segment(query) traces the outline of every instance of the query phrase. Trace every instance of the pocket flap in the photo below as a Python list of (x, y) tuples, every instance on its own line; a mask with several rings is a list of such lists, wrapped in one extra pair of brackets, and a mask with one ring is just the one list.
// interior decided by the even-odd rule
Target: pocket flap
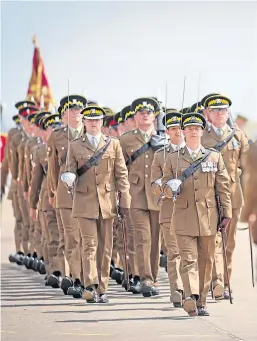
[(211, 208), (216, 207), (216, 202), (215, 198), (207, 198), (205, 199), (206, 203), (206, 207), (208, 208)]
[(188, 203), (186, 199), (180, 199), (178, 198), (175, 202), (175, 209), (178, 208), (184, 208), (184, 209), (188, 207)]
[(139, 179), (138, 175), (133, 174), (129, 176), (129, 182), (134, 183), (132, 184), (137, 184), (139, 180)]

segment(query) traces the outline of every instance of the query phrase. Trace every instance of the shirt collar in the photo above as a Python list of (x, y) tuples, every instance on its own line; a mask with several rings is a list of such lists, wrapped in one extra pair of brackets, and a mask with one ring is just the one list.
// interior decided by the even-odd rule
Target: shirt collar
[(150, 139), (150, 136), (154, 133), (154, 129), (152, 126), (149, 130), (145, 131), (144, 131), (140, 129), (139, 130), (144, 137), (144, 134), (148, 134), (147, 135)]
[(101, 138), (101, 135), (103, 134), (100, 133), (94, 136), (88, 133), (86, 133), (87, 137), (89, 140), (91, 142), (93, 138), (99, 143)]
[(227, 125), (226, 123), (223, 127), (219, 128), (215, 127), (212, 123), (212, 127), (216, 134), (218, 134), (220, 129), (221, 129), (223, 133), (226, 131)]
[(185, 141), (183, 141), (178, 145), (177, 145), (170, 143), (170, 144), (174, 150), (178, 150), (178, 146), (179, 148), (180, 149), (184, 148), (186, 144), (185, 145)]
[(198, 154), (200, 151), (202, 147), (201, 144), (196, 150), (192, 150), (187, 146), (186, 146), (191, 157), (192, 153)]

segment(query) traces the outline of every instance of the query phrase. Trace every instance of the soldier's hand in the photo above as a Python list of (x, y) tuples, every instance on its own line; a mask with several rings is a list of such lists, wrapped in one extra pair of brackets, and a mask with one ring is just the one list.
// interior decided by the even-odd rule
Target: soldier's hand
[(37, 219), (37, 210), (33, 208), (30, 208), (30, 216), (32, 220), (36, 221)]
[(255, 223), (256, 219), (257, 219), (256, 214), (252, 214), (250, 215), (248, 220), (249, 224), (251, 224)]
[(226, 229), (231, 219), (229, 218), (224, 217), (224, 219), (223, 217), (221, 223), (218, 228), (219, 231), (224, 230)]
[(120, 215), (123, 217), (127, 216), (129, 211), (129, 209), (127, 208), (120, 207), (120, 211), (119, 209), (120, 213)]
[(52, 207), (54, 204), (54, 197), (49, 197), (49, 202)]

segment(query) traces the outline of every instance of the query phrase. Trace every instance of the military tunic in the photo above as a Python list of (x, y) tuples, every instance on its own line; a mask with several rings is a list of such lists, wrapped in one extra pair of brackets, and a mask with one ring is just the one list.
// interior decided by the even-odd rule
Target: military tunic
[[(218, 223), (218, 216), (215, 195), (219, 195), (223, 211), (224, 217), (231, 218), (232, 214), (230, 193), (229, 186), (229, 178), (221, 154), (217, 152), (211, 152), (207, 159), (210, 164), (209, 169), (202, 163), (201, 168), (183, 182), (181, 192), (174, 203), (172, 215), (171, 230), (176, 233), (177, 241), (181, 257), (181, 275), (186, 297), (193, 295), (199, 296), (198, 306), (205, 306), (210, 283), (215, 251), (215, 241)], [(179, 159), (176, 152), (168, 155), (166, 160), (162, 182), (165, 196), (172, 198), (171, 188), (167, 186), (167, 182), (175, 177), (178, 170), (178, 176), (186, 170), (193, 162), (186, 146), (180, 152)], [(205, 148), (201, 147), (201, 152), (198, 157), (204, 156), (206, 152)]]
[[(171, 295), (177, 290), (182, 290), (183, 288), (182, 282), (179, 270), (180, 268), (180, 257), (176, 239), (176, 235), (170, 231), (171, 219), (173, 203), (170, 198), (162, 197), (160, 204), (160, 222), (165, 244), (167, 248), (167, 267), (170, 284)], [(163, 195), (161, 185), (156, 184), (155, 181), (157, 180), (161, 181), (163, 174), (164, 164), (168, 154), (174, 151), (171, 146), (168, 146), (162, 149), (161, 149), (155, 153), (151, 171), (151, 177), (152, 189), (155, 195), (159, 196), (159, 197)]]
[[(229, 278), (231, 276), (232, 268), (232, 258), (235, 247), (236, 232), (241, 210), (244, 203), (242, 189), (240, 179), (246, 153), (249, 147), (247, 139), (244, 133), (236, 126), (234, 136), (226, 146), (221, 151), (225, 165), (229, 175), (230, 181), (230, 187), (232, 206), (232, 219), (227, 229), (227, 257)], [(222, 242), (220, 233), (218, 233), (216, 243), (217, 243), (213, 278), (214, 285), (219, 284), (227, 286), (228, 281), (224, 273), (222, 249)], [(217, 136), (212, 126), (205, 130), (202, 137), (202, 143), (205, 148), (213, 148), (216, 144), (230, 135), (232, 131), (230, 127), (227, 125), (223, 136)]]
[[(83, 272), (85, 277), (85, 286), (87, 287), (99, 283), (98, 290), (100, 294), (106, 293), (108, 287), (109, 273), (112, 252), (113, 236), (113, 220), (117, 214), (117, 199), (116, 192), (120, 192), (120, 199), (119, 203), (122, 208), (130, 208), (130, 201), (128, 177), (127, 170), (118, 139), (111, 138), (110, 144), (96, 165), (92, 167), (84, 174), (78, 177), (76, 183), (74, 191), (74, 199), (72, 211), (72, 216), (78, 219), (82, 241)], [(78, 169), (86, 163), (94, 155), (94, 149), (86, 136), (71, 142), (66, 163), (66, 170), (76, 174)], [(106, 143), (107, 137), (102, 134), (97, 150), (101, 149)], [(96, 262), (96, 252), (97, 254), (97, 265)]]
[[(151, 167), (154, 156), (154, 150), (150, 147), (147, 151), (138, 157), (128, 168), (129, 173), (130, 191), (131, 197), (132, 199), (130, 213), (135, 232), (135, 245), (137, 262), (139, 274), (142, 283), (146, 282), (151, 284), (157, 280), (159, 267), (160, 241), (159, 208), (157, 204), (158, 200), (158, 196), (154, 195), (151, 188)], [(139, 129), (135, 129), (124, 134), (120, 137), (120, 142), (126, 162), (130, 157), (130, 156), (146, 143), (142, 134)]]
[(61, 179), (61, 175), (64, 173), (69, 143), (72, 141), (73, 137), (68, 125), (58, 130), (52, 132), (47, 141), (48, 151), (48, 161), (49, 181), (51, 189), (55, 196), (56, 202), (55, 201), (56, 207), (59, 210), (64, 231), (65, 245), (65, 253), (67, 261), (68, 262), (73, 279), (79, 279), (83, 282), (82, 275), (81, 246), (81, 238), (78, 223), (76, 219), (72, 217), (71, 212), (73, 203), (71, 194), (68, 191)]

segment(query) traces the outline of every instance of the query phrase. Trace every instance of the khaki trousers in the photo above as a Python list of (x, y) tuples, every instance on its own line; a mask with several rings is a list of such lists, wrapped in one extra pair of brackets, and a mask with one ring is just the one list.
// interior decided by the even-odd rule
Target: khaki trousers
[(135, 243), (136, 257), (139, 275), (143, 283), (145, 281), (154, 283), (157, 279), (159, 269), (160, 249), (160, 232), (159, 215), (159, 211), (136, 209), (130, 209), (131, 218), (134, 226), (135, 238)]
[(199, 297), (197, 304), (199, 306), (205, 306), (207, 297), (209, 291), (212, 274), (212, 269), (214, 260), (215, 250), (215, 241), (216, 235), (209, 236), (191, 237), (193, 236), (176, 235), (179, 251), (181, 258), (181, 276), (185, 293), (185, 297), (188, 297), (192, 295), (198, 295)]
[(118, 225), (118, 220), (119, 219), (115, 218), (113, 224), (113, 241), (112, 256), (111, 258), (113, 262), (115, 267), (121, 269), (122, 267), (120, 256), (118, 248), (119, 248), (119, 240), (118, 242), (119, 235), (118, 235), (119, 233), (117, 223)]
[(43, 253), (42, 238), (42, 230), (39, 217), (39, 212), (38, 210), (37, 219), (35, 223), (34, 240), (36, 250), (38, 258), (39, 258), (43, 257)]
[(55, 272), (56, 271), (60, 271), (62, 275), (65, 274), (65, 261), (63, 252), (59, 249), (59, 233), (57, 223), (55, 210), (48, 210), (50, 211), (45, 211), (44, 214), (45, 219), (47, 228), (47, 241), (48, 253), (50, 268), (51, 273)]
[[(65, 260), (67, 260), (67, 258), (65, 252), (66, 251), (65, 246), (65, 242), (64, 229), (59, 209), (55, 208), (55, 211), (57, 223), (59, 236), (58, 253), (62, 254)], [(62, 276), (65, 276), (70, 275), (70, 271), (66, 271), (67, 262), (65, 262), (65, 266), (64, 273), (62, 273)]]
[(51, 263), (50, 265), (51, 260), (48, 254), (48, 246), (49, 240), (47, 228), (48, 228), (46, 222), (44, 212), (40, 210), (38, 210), (38, 214), (41, 227), (42, 231), (41, 240), (42, 252), (44, 260), (46, 270), (46, 274), (49, 275), (52, 273), (52, 268)]
[(17, 186), (17, 191), (19, 207), (21, 212), (22, 218), (22, 246), (25, 254), (28, 254), (29, 252), (29, 237), (30, 221), (28, 207), (27, 203), (24, 198), (23, 189), (23, 187), (21, 183), (18, 183)]
[[(35, 249), (34, 237), (35, 227), (35, 221), (34, 223), (33, 219), (29, 218), (30, 223), (29, 232), (29, 251), (32, 255), (34, 253)], [(29, 201), (26, 201), (26, 202), (28, 206), (28, 211), (29, 213), (30, 209)]]
[[(216, 236), (215, 262), (214, 262), (212, 278), (214, 286), (218, 284), (222, 285), (226, 288), (228, 285), (228, 280), (226, 274), (224, 271), (223, 249), (222, 244), (222, 239), (220, 231)], [(238, 221), (239, 221), (241, 209), (232, 209), (232, 218), (230, 223), (226, 231), (227, 237), (227, 246), (226, 253), (227, 257), (228, 271), (229, 279), (231, 278), (232, 268), (232, 260), (233, 254), (235, 247), (236, 234)]]
[(76, 218), (72, 218), (71, 214), (72, 210), (68, 208), (59, 209), (62, 222), (64, 229), (65, 253), (70, 270), (73, 280), (78, 279), (83, 283), (82, 267), (81, 250), (81, 237), (77, 219)]
[(109, 278), (113, 241), (113, 219), (102, 219), (101, 216), (98, 220), (94, 219), (78, 218), (78, 220), (82, 241), (82, 251), (83, 265), (84, 283), (85, 287), (93, 285), (98, 285), (97, 289), (100, 295), (106, 293), (108, 289)]
[(15, 221), (14, 235), (15, 239), (15, 244), (16, 252), (18, 252), (22, 250), (22, 217), (21, 210), (20, 210), (17, 192), (16, 188), (15, 190), (13, 185), (12, 188), (12, 204), (14, 213)]
[(181, 257), (180, 257), (176, 236), (175, 234), (171, 234), (170, 227), (170, 223), (165, 222), (161, 224), (161, 228), (164, 242), (165, 246), (167, 249), (167, 267), (171, 293), (172, 294), (177, 290), (183, 290), (183, 286), (182, 281), (180, 274)]
[(164, 234), (162, 230), (162, 227), (161, 229), (161, 250), (164, 254), (165, 255), (167, 256), (168, 252), (165, 242)]

